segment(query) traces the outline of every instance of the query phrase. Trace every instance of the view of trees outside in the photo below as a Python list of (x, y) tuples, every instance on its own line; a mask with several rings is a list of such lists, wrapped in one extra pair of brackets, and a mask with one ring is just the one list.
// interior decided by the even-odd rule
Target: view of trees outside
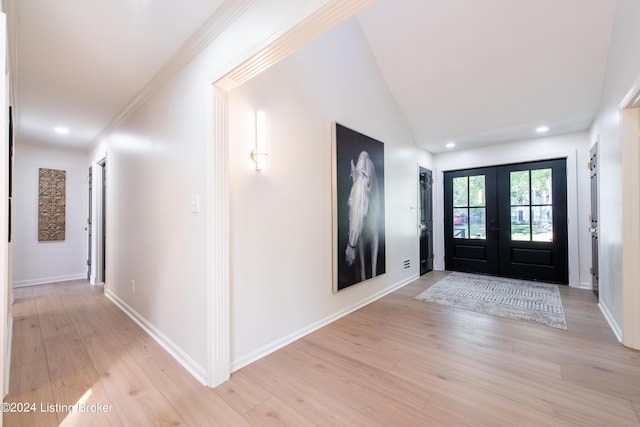
[[(511, 239), (517, 241), (532, 241), (549, 242), (553, 241), (552, 177), (552, 170), (549, 168), (533, 170), (513, 171), (510, 176)], [(480, 175), (459, 177), (453, 178), (453, 194), (454, 238), (465, 239), (486, 239), (486, 206), (485, 175)]]
[(553, 241), (552, 183), (552, 170), (548, 169), (516, 171), (510, 173), (511, 209), (511, 239), (519, 241)]
[(485, 175), (472, 176), (458, 177), (453, 179), (454, 233), (454, 238), (482, 239), (486, 239), (486, 218), (485, 195)]

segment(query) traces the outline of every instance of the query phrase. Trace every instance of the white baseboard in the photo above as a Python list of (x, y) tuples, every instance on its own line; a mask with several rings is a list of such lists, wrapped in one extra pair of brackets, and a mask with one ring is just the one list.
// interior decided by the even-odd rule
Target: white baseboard
[(206, 370), (199, 365), (177, 345), (167, 337), (160, 331), (115, 294), (107, 287), (105, 287), (105, 295), (117, 306), (134, 321), (152, 338), (165, 350), (193, 376), (203, 385), (206, 385), (207, 375)]
[(11, 356), (12, 352), (13, 325), (13, 317), (9, 315), (8, 323), (7, 340), (7, 354), (5, 355), (6, 361), (4, 369), (5, 369), (3, 389), (3, 393), (2, 400), (9, 393), (10, 381)]
[(56, 276), (41, 278), (24, 280), (14, 281), (13, 286), (14, 288), (44, 284), (66, 281), (84, 279), (86, 278), (86, 272), (82, 273), (74, 274), (72, 275)]
[(381, 298), (415, 280), (419, 278), (419, 274), (415, 274), (380, 291), (350, 306), (312, 324), (262, 347), (247, 355), (231, 362), (231, 372), (234, 372), (305, 336), (339, 319), (344, 316), (353, 312)]
[(615, 319), (606, 305), (601, 300), (598, 305), (602, 313), (619, 342), (622, 343), (623, 339), (622, 331)]
[(580, 282), (578, 287), (576, 288), (587, 290), (593, 290), (592, 283), (590, 282)]

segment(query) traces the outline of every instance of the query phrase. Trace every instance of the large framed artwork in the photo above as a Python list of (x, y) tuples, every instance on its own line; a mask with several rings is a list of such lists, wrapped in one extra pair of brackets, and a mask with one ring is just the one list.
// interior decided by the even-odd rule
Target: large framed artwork
[(386, 269), (385, 242), (384, 143), (335, 123), (333, 131), (333, 222), (334, 238), (333, 269), (334, 279), (333, 288), (335, 292), (385, 273)]

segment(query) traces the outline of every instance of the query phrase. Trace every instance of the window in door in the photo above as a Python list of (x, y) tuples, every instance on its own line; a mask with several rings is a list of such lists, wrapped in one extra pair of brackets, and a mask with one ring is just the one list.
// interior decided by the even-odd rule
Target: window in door
[(510, 172), (510, 211), (511, 241), (553, 242), (553, 216), (552, 193), (552, 168), (540, 169), (516, 171)]
[(538, 161), (444, 172), (444, 203), (446, 215), (444, 219), (445, 239), (445, 267), (449, 270), (488, 274), (561, 283), (568, 283), (567, 200), (566, 159), (551, 159)]
[(453, 237), (456, 239), (486, 239), (486, 210), (485, 187), (485, 175), (476, 175), (474, 176), (465, 176), (453, 178)]

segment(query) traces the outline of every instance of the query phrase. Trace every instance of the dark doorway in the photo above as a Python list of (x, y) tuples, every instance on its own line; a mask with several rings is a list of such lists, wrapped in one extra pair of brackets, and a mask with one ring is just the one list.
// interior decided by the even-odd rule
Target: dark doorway
[(566, 168), (566, 159), (551, 160), (472, 169), (444, 173), (445, 231), (445, 268), (449, 270), (491, 274), (510, 277), (568, 284)]
[(589, 164), (590, 174), (591, 202), (590, 227), (592, 246), (592, 257), (591, 268), (592, 284), (593, 290), (597, 297), (599, 297), (599, 277), (598, 264), (599, 260), (598, 247), (599, 225), (598, 220), (598, 170), (597, 143), (590, 149), (590, 160)]
[(93, 201), (92, 174), (92, 167), (90, 167), (88, 173), (88, 211), (87, 224), (85, 229), (87, 232), (88, 243), (87, 264), (87, 280), (90, 280), (91, 273), (92, 259), (92, 205)]
[(432, 171), (419, 166), (419, 231), (420, 253), (420, 276), (428, 272), (433, 270), (433, 218), (432, 195)]
[(97, 254), (96, 267), (96, 284), (106, 284), (107, 242), (107, 232), (106, 234), (107, 225), (107, 163), (105, 158), (97, 163), (100, 167), (100, 195), (98, 199), (97, 215), (96, 222), (99, 226), (99, 232), (96, 232), (96, 250)]

